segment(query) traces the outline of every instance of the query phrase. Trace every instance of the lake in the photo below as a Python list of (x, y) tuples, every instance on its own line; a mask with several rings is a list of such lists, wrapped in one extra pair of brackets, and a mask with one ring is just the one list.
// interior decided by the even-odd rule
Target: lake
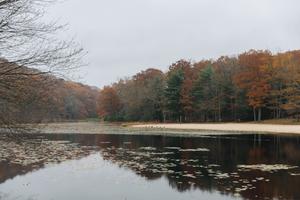
[(1, 149), (0, 154), (0, 200), (20, 199), (31, 200), (39, 199), (46, 200), (62, 200), (66, 199), (79, 200), (85, 199), (126, 200), (153, 200), (157, 199), (186, 200), (201, 199), (205, 200), (242, 199), (300, 199), (300, 137), (296, 136), (261, 135), (254, 134), (187, 137), (181, 136), (137, 135), (137, 130), (128, 135), (128, 130), (117, 126), (105, 126), (101, 134), (43, 134), (25, 135), (20, 138), (9, 138), (2, 136), (0, 140)]

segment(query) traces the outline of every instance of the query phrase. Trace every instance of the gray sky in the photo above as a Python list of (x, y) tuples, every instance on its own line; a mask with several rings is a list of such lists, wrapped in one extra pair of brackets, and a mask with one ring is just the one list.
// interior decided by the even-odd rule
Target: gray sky
[(193, 61), (198, 61), (204, 58), (214, 58), (224, 55), (234, 55), (250, 49), (269, 49), (275, 52), (289, 50), (300, 49), (300, 0), (295, 0), (83, 0), (67, 0), (52, 7), (49, 11), (49, 17), (59, 19), (61, 23), (69, 23), (69, 29), (66, 34), (75, 37), (89, 53), (86, 58), (90, 65), (79, 70), (82, 77), (81, 82), (100, 87), (111, 83), (120, 78), (133, 75), (139, 71), (151, 67), (166, 70), (170, 64), (180, 59), (189, 59)]

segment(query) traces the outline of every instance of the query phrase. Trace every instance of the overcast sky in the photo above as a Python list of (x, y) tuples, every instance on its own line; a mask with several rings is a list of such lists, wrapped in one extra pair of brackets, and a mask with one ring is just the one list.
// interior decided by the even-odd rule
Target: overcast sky
[(69, 23), (69, 30), (65, 33), (70, 37), (75, 36), (77, 41), (89, 52), (86, 58), (90, 65), (79, 70), (82, 77), (79, 81), (99, 87), (109, 84), (120, 78), (133, 75), (139, 71), (151, 67), (166, 70), (170, 64), (180, 59), (189, 59), (193, 61), (198, 61), (204, 58), (214, 58), (224, 55), (234, 55), (250, 49), (269, 49), (274, 52), (287, 50), (300, 49), (300, 0), (294, 0), (68, 0), (49, 8), (49, 17), (59, 19), (61, 23)]

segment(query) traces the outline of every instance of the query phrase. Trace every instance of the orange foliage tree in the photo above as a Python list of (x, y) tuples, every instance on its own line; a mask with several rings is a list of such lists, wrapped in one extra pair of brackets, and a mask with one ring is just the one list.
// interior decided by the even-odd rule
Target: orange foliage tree
[(99, 116), (105, 119), (111, 120), (113, 121), (118, 119), (118, 114), (121, 108), (120, 100), (115, 89), (113, 87), (107, 86), (100, 91), (100, 93), (98, 101), (98, 112)]
[(237, 86), (241, 88), (246, 90), (246, 94), (248, 98), (249, 104), (253, 109), (253, 113), (254, 119), (260, 121), (262, 114), (262, 108), (266, 107), (266, 102), (267, 96), (270, 90), (270, 86), (268, 82), (268, 74), (267, 72), (271, 62), (271, 53), (268, 51), (260, 51), (250, 50), (250, 51), (242, 54), (238, 56), (240, 67), (240, 69), (235, 78)]

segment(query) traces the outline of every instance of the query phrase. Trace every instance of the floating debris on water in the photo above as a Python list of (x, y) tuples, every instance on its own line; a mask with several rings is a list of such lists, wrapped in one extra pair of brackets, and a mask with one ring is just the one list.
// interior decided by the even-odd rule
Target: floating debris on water
[(10, 164), (24, 166), (29, 166), (29, 165), (37, 167), (43, 165), (53, 163), (59, 163), (67, 160), (71, 160), (80, 158), (94, 152), (95, 148), (93, 147), (81, 146), (77, 144), (66, 141), (62, 141), (36, 140), (33, 139), (29, 140), (24, 140), (18, 141), (10, 141), (0, 140), (0, 146), (2, 147), (0, 151), (0, 161), (8, 161)]
[(157, 149), (154, 147), (140, 147), (139, 149), (147, 151), (154, 151)]
[(207, 166), (212, 167), (220, 167), (220, 165), (214, 164), (210, 164)]
[(230, 175), (227, 173), (219, 173), (215, 175), (217, 177), (215, 178), (222, 179), (230, 178)]
[(163, 147), (166, 149), (176, 150), (180, 150), (182, 148), (178, 147)]
[(246, 170), (244, 171), (254, 170), (258, 170), (266, 172), (272, 172), (282, 170), (288, 170), (298, 168), (298, 166), (293, 166), (281, 164), (268, 165), (266, 164), (258, 164), (256, 165), (240, 165), (236, 166), (239, 168), (240, 171)]
[(186, 177), (196, 179), (197, 177), (191, 174), (185, 174), (181, 176)]
[(153, 155), (170, 155), (175, 153), (173, 152), (151, 152), (148, 154)]
[(195, 149), (179, 149), (179, 151), (184, 152), (209, 152), (210, 150), (206, 148), (197, 148)]

